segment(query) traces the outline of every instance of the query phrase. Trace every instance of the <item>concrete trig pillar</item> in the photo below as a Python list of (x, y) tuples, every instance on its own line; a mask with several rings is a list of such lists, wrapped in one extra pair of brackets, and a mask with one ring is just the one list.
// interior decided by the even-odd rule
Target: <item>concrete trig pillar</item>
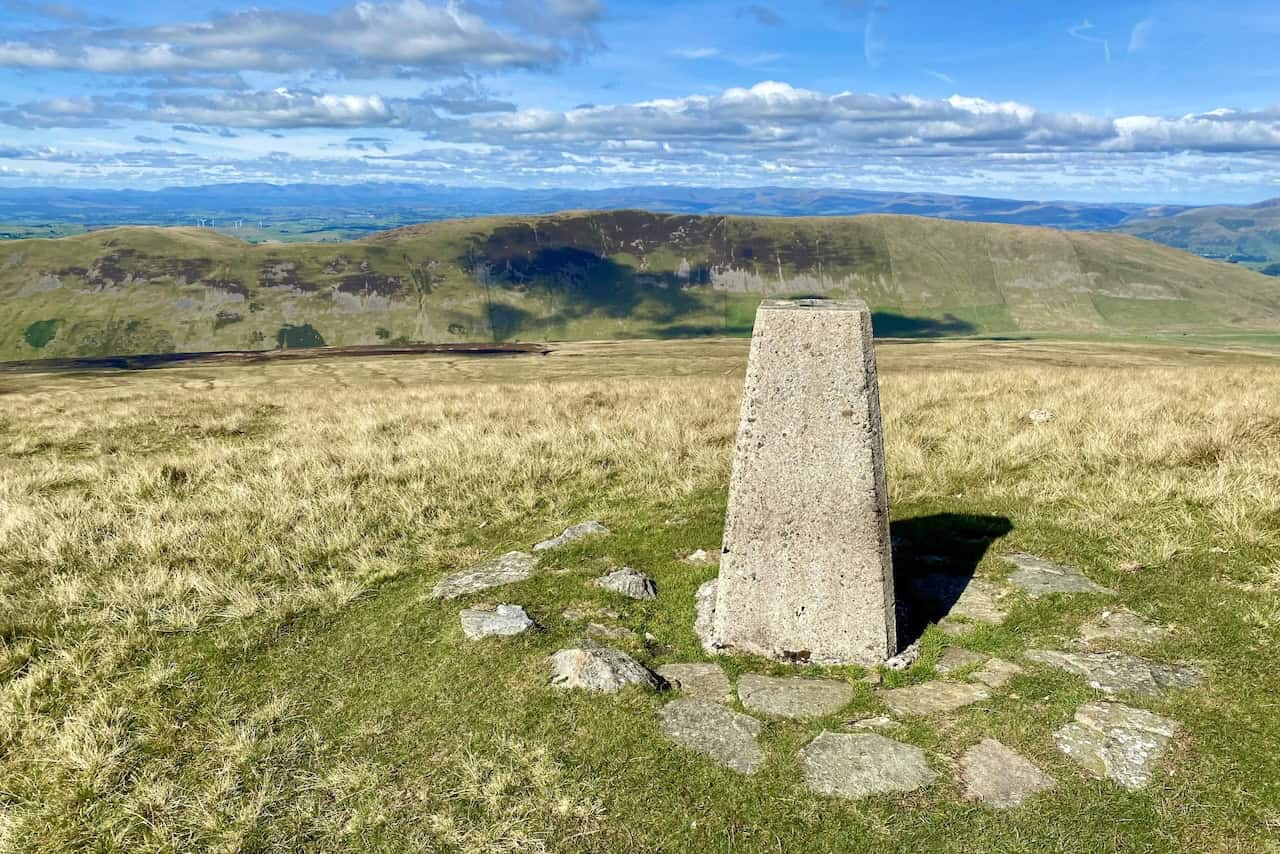
[(896, 653), (896, 623), (884, 454), (870, 312), (863, 301), (767, 300), (757, 308), (733, 464), (714, 626), (716, 644), (784, 661), (877, 664)]

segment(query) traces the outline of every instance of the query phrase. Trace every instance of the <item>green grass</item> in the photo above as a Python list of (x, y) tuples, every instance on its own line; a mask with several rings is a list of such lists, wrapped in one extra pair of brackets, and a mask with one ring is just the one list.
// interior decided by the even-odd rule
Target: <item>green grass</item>
[[(1010, 597), (1010, 619), (957, 642), (930, 628), (921, 662), (886, 685), (925, 681), (946, 642), (1014, 659), (1031, 646), (1060, 647), (1104, 607), (1127, 606), (1176, 630), (1145, 655), (1200, 663), (1206, 685), (1159, 701), (1127, 698), (1186, 727), (1149, 789), (1136, 794), (1088, 777), (1053, 746), (1052, 733), (1097, 694), (1077, 678), (1033, 664), (985, 704), (907, 724), (892, 736), (924, 748), (941, 780), (916, 794), (846, 802), (814, 796), (801, 785), (797, 751), (820, 731), (883, 709), (857, 667), (798, 670), (852, 681), (855, 699), (837, 715), (813, 721), (766, 720), (764, 770), (744, 779), (664, 740), (654, 714), (667, 698), (633, 689), (612, 698), (549, 688), (546, 657), (582, 636), (565, 608), (615, 608), (626, 626), (657, 639), (620, 642), (647, 665), (705, 659), (692, 631), (694, 590), (716, 570), (684, 564), (678, 554), (719, 544), (745, 341), (567, 345), (546, 356), (467, 360), (454, 357), (355, 359), (234, 367), (186, 367), (130, 374), (0, 375), (0, 685), (0, 850), (863, 851), (1268, 851), (1280, 820), (1280, 717), (1275, 714), (1280, 532), (1280, 395), (1273, 358), (1235, 351), (1043, 341), (892, 344), (879, 348), (894, 522), (929, 519), (898, 551), (907, 572), (925, 555), (959, 559), (962, 516), (1008, 520), (1011, 529), (980, 560), (978, 575), (1000, 584), (1009, 570), (998, 555), (1022, 549), (1081, 567), (1115, 597)], [(1001, 813), (961, 801), (955, 757), (988, 735), (1019, 751), (1057, 778), (1057, 790)], [(535, 541), (583, 518), (601, 518), (615, 533), (551, 552), (531, 580), (448, 604), (427, 597), (442, 573)], [(456, 612), (478, 601), (522, 603), (544, 630), (507, 641), (465, 642)], [(621, 600), (589, 582), (619, 564), (650, 572), (660, 589), (654, 602)], [(726, 657), (727, 673), (794, 671), (753, 657)], [(1058, 415), (1034, 429), (1021, 416), (1037, 405)]]

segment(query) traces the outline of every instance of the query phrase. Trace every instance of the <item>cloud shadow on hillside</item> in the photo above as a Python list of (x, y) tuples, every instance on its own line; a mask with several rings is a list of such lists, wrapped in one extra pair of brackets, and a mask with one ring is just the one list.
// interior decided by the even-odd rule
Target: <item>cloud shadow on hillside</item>
[(992, 544), (1012, 531), (1014, 527), (1008, 517), (975, 514), (940, 513), (895, 521), (891, 523), (895, 593), (897, 602), (898, 642), (900, 650), (918, 639), (927, 626), (947, 616), (971, 582), (979, 564)]
[(976, 326), (949, 313), (940, 318), (918, 317), (889, 312), (877, 311), (871, 316), (875, 337), (923, 338), (974, 334), (979, 331)]

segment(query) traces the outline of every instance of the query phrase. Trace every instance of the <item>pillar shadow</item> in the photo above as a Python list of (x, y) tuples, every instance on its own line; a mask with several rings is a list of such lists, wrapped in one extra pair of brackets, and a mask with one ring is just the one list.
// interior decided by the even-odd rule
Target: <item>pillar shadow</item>
[(1001, 516), (947, 513), (940, 513), (891, 522), (896, 603), (898, 647), (902, 649), (919, 638), (927, 626), (947, 616), (970, 583), (980, 562), (992, 543), (1012, 531), (1013, 526), (1008, 518)]

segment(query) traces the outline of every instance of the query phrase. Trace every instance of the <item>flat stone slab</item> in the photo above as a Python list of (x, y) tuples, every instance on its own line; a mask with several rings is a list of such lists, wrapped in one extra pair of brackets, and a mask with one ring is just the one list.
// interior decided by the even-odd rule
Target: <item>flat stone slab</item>
[(1022, 667), (1018, 665), (1000, 658), (993, 658), (972, 674), (971, 678), (992, 688), (1001, 688), (1005, 685), (1015, 676), (1024, 672)]
[(1048, 594), (1061, 593), (1113, 594), (1114, 591), (1091, 580), (1077, 568), (1058, 564), (1026, 553), (1014, 553), (1003, 558), (1017, 568), (1010, 576), (1009, 581), (1035, 598)]
[(857, 720), (847, 722), (847, 726), (854, 729), (866, 730), (895, 729), (901, 727), (901, 723), (883, 715), (877, 715)]
[(626, 686), (633, 684), (655, 690), (663, 690), (668, 687), (666, 680), (642, 665), (622, 651), (588, 642), (582, 642), (580, 646), (561, 650), (550, 657), (551, 673), (551, 686), (564, 689), (580, 689), (602, 693), (616, 693)]
[(720, 562), (720, 554), (718, 551), (714, 553), (710, 553), (703, 549), (698, 549), (681, 558), (685, 563), (702, 566), (709, 565), (718, 565)]
[(1001, 590), (990, 582), (979, 578), (941, 573), (930, 573), (912, 579), (911, 587), (917, 597), (934, 605), (936, 610), (946, 609), (939, 616), (965, 617), (976, 622), (995, 624), (1003, 623), (1008, 613), (1000, 604)]
[(1128, 692), (1151, 697), (1163, 697), (1168, 690), (1193, 687), (1203, 682), (1203, 674), (1195, 668), (1183, 665), (1165, 664), (1120, 652), (1076, 653), (1047, 650), (1029, 650), (1025, 656), (1030, 660), (1056, 667), (1084, 677), (1090, 686), (1107, 694)]
[(1149, 783), (1154, 767), (1166, 751), (1169, 741), (1181, 726), (1176, 721), (1116, 702), (1102, 702), (1083, 705), (1077, 709), (1074, 720), (1054, 733), (1058, 748), (1094, 776), (1111, 779), (1130, 791), (1142, 789)]
[(656, 598), (657, 594), (656, 584), (653, 579), (638, 570), (628, 567), (625, 567), (596, 579), (595, 583), (598, 587), (618, 593), (633, 599), (642, 600), (651, 600)]
[(987, 738), (965, 751), (960, 758), (960, 769), (965, 788), (964, 795), (966, 799), (982, 802), (997, 808), (1015, 807), (1031, 796), (1054, 788), (1057, 783), (1031, 762), (998, 741)]
[(716, 654), (720, 651), (714, 637), (714, 627), (715, 611), (718, 593), (718, 579), (711, 579), (701, 585), (696, 592), (695, 603), (695, 616), (694, 631), (700, 642), (704, 651), (710, 654)]
[(674, 687), (689, 697), (723, 703), (732, 702), (733, 692), (729, 681), (721, 667), (711, 663), (675, 663), (660, 666), (656, 671)]
[(842, 734), (823, 731), (800, 752), (806, 787), (816, 793), (853, 799), (877, 794), (909, 792), (932, 783), (938, 776), (930, 767), (922, 750), (875, 733)]
[(792, 718), (813, 718), (833, 714), (850, 702), (853, 696), (853, 686), (843, 681), (792, 677), (772, 677), (755, 674), (744, 674), (739, 678), (737, 692), (743, 706), (753, 711), (774, 716)]
[(974, 703), (990, 699), (991, 693), (985, 686), (956, 682), (930, 681), (922, 684), (882, 691), (877, 694), (895, 715), (925, 715), (949, 712)]
[(753, 775), (764, 761), (764, 755), (756, 739), (762, 729), (761, 722), (747, 715), (728, 709), (716, 702), (703, 699), (679, 699), (666, 704), (658, 713), (660, 729), (670, 739), (680, 745), (710, 758), (718, 764), (742, 774)]
[(523, 608), (517, 605), (500, 604), (493, 610), (470, 608), (460, 611), (460, 618), (463, 631), (467, 639), (473, 640), (496, 636), (512, 636), (521, 634), (535, 625)]
[(988, 659), (988, 656), (959, 647), (949, 646), (944, 651), (935, 665), (936, 673), (947, 674), (968, 667), (985, 663)]
[(1139, 644), (1149, 644), (1158, 642), (1168, 637), (1171, 631), (1168, 627), (1151, 622), (1132, 612), (1125, 610), (1103, 611), (1098, 618), (1083, 625), (1080, 632), (1080, 640), (1087, 645), (1117, 641), (1124, 641)]
[(432, 598), (446, 600), (471, 594), (495, 587), (526, 580), (532, 574), (536, 560), (532, 554), (518, 551), (512, 551), (474, 566), (466, 570), (447, 575), (436, 584), (431, 594)]
[(568, 527), (559, 535), (550, 539), (542, 541), (533, 546), (534, 551), (538, 551), (560, 547), (570, 542), (590, 536), (606, 535), (610, 533), (609, 529), (599, 522), (592, 520)]
[(640, 638), (638, 634), (634, 631), (625, 627), (608, 625), (592, 622), (587, 624), (586, 631), (588, 635), (608, 640), (627, 640)]

